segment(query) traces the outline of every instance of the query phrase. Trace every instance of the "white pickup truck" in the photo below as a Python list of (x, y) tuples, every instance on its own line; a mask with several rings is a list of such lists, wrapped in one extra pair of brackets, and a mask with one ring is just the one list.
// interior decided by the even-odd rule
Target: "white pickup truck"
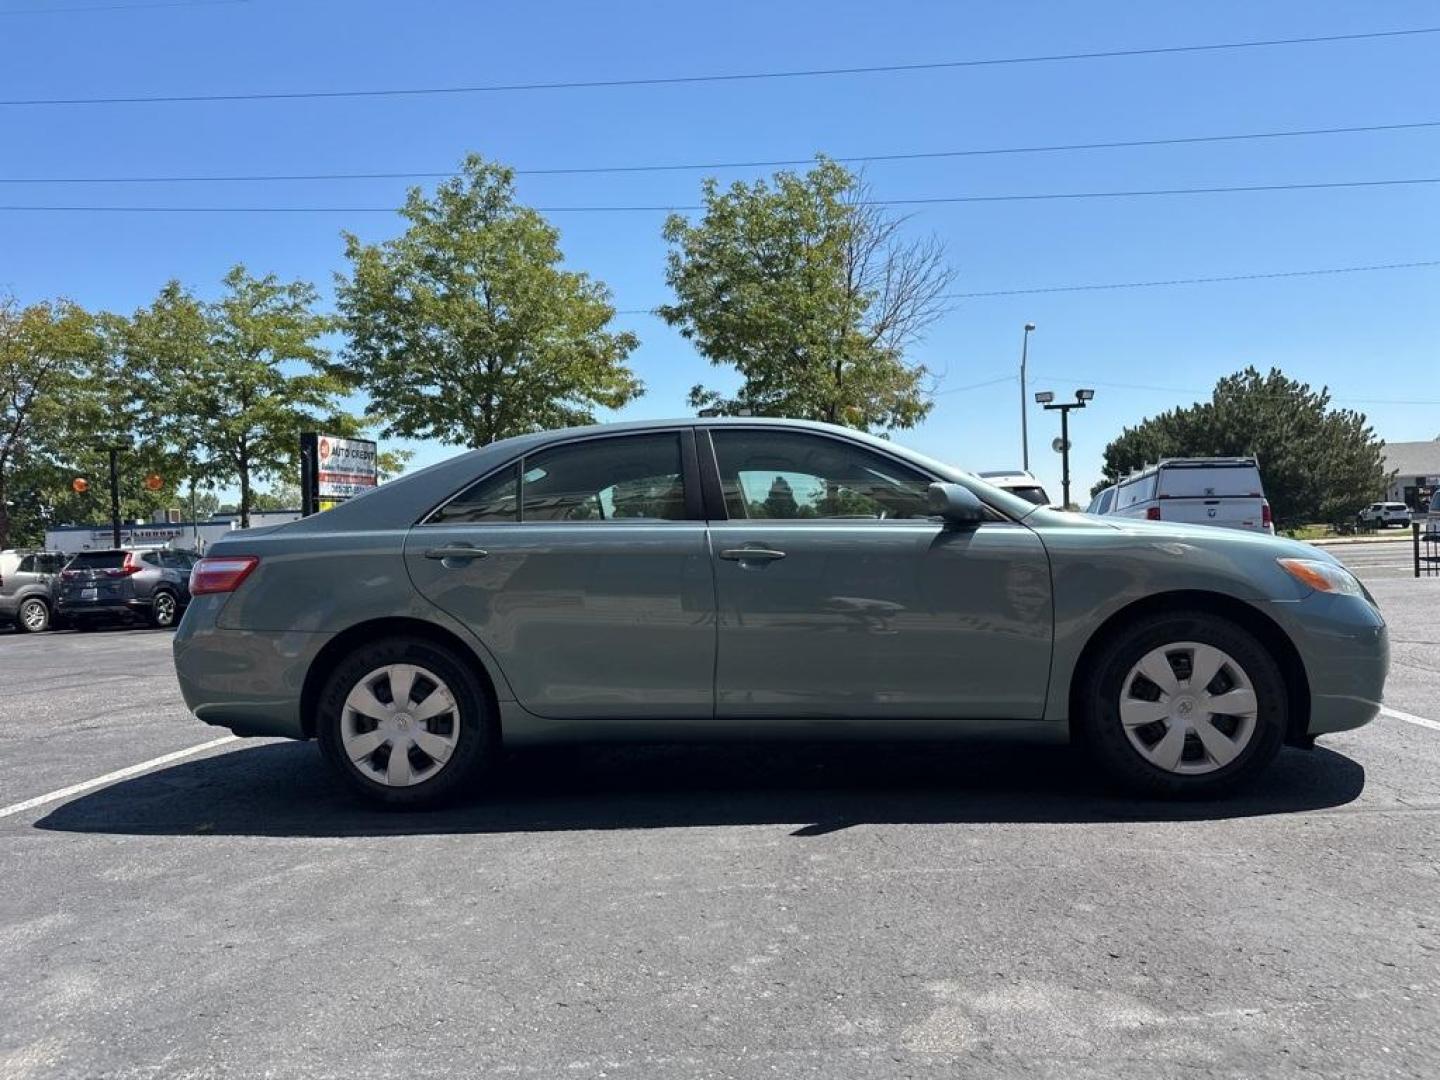
[(1265, 496), (1257, 460), (1253, 457), (1166, 459), (1130, 475), (1115, 485), (1114, 494), (1102, 514), (1253, 530), (1274, 534), (1271, 506)]

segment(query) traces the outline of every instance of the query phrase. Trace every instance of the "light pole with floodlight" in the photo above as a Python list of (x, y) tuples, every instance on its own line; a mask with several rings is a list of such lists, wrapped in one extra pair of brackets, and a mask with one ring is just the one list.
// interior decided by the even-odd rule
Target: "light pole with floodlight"
[(1026, 372), (1028, 352), (1028, 335), (1036, 329), (1036, 325), (1028, 321), (1024, 326), (1024, 331), (1022, 337), (1022, 353), (1020, 367), (1020, 392), (1022, 435), (1022, 467), (1027, 473), (1029, 468), (1028, 455), (1028, 430), (1027, 411), (1028, 405), (1026, 389)]
[(1048, 391), (1035, 393), (1035, 401), (1047, 410), (1059, 410), (1061, 414), (1061, 422), (1060, 451), (1062, 455), (1062, 505), (1067, 509), (1070, 504), (1070, 480), (1069, 457), (1070, 444), (1068, 436), (1068, 413), (1073, 409), (1083, 409), (1094, 397), (1094, 389), (1076, 389), (1074, 402), (1054, 402), (1054, 393)]

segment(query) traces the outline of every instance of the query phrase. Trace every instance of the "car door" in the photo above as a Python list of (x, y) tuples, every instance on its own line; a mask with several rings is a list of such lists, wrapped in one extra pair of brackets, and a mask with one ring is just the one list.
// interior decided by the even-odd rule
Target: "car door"
[(932, 476), (856, 441), (811, 431), (727, 426), (711, 428), (701, 457), (715, 478), (707, 486), (707, 505), (718, 501), (710, 525), (718, 604), (717, 715), (732, 717), (823, 718), (906, 717), (1040, 718), (1047, 688), (1053, 622), (1048, 559), (1036, 533), (996, 513), (994, 520), (970, 529), (950, 528), (929, 517), (926, 496)]
[(33, 574), (35, 562), (35, 555), (25, 555), (11, 560), (11, 569), (7, 572), (0, 572), (0, 611), (8, 616), (16, 612), (22, 599), (21, 594), (34, 579)]
[(687, 427), (581, 439), (541, 449), (478, 480), (409, 533), (405, 562), (415, 586), (433, 603), (469, 626), (491, 651), (522, 707), (540, 717), (709, 717), (713, 716), (714, 588), (700, 497), (692, 429)]

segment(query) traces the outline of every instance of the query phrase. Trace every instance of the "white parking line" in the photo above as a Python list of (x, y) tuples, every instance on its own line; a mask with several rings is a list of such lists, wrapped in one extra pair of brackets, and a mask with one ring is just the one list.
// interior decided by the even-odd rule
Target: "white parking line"
[(238, 740), (238, 736), (227, 735), (190, 748), (177, 751), (61, 789), (14, 804), (0, 808), (0, 818), (7, 817), (114, 783)]
[(1440, 722), (1393, 709), (1387, 706), (1382, 706), (1379, 711), (1382, 715), (1420, 726), (1440, 731)]

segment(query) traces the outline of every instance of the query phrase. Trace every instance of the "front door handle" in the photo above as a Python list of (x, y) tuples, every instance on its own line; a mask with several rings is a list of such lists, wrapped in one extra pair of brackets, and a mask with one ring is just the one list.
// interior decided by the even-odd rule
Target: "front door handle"
[(475, 559), (482, 559), (488, 556), (488, 552), (471, 544), (454, 544), (433, 548), (424, 552), (425, 559), (440, 560), (448, 566), (452, 563), (463, 564)]
[(743, 547), (734, 549), (724, 549), (719, 554), (720, 558), (728, 561), (766, 563), (777, 561), (786, 557), (786, 553), (778, 550), (756, 547)]

